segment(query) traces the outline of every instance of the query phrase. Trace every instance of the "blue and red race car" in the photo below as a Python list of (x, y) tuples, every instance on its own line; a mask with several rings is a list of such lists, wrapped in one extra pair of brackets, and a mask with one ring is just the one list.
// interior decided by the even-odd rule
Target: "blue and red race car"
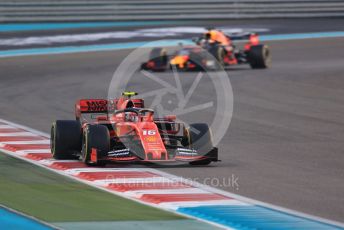
[[(258, 35), (254, 33), (236, 34), (226, 34), (220, 30), (210, 29), (208, 31), (198, 38), (193, 39), (196, 45), (192, 46), (183, 46), (172, 55), (168, 55), (165, 48), (155, 48), (151, 50), (149, 60), (141, 65), (141, 69), (155, 71), (164, 71), (173, 68), (180, 70), (215, 70), (227, 68), (227, 67), (240, 64), (249, 64), (253, 69), (268, 68), (271, 63), (271, 54), (268, 46), (260, 43)], [(236, 45), (232, 42), (241, 40), (242, 41), (246, 41), (242, 49), (238, 49)]]

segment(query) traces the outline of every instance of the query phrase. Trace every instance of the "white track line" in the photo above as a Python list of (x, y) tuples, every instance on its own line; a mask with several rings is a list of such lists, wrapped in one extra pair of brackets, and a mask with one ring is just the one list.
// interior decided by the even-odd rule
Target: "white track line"
[(223, 200), (205, 201), (196, 201), (198, 202), (191, 201), (193, 202), (188, 201), (176, 202), (160, 203), (159, 205), (168, 209), (171, 209), (176, 210), (181, 207), (197, 207), (201, 206), (218, 205), (232, 205), (239, 206), (237, 205), (244, 206), (249, 206), (251, 205), (237, 200), (230, 200), (226, 199), (228, 200)]
[(13, 127), (14, 126), (8, 125), (1, 125), (0, 123), (0, 129), (15, 129), (13, 130), (17, 129)]
[[(210, 194), (212, 193), (198, 188), (185, 188), (183, 189), (157, 189), (145, 190), (127, 191), (122, 193), (126, 194), (126, 195), (138, 198), (142, 197), (143, 195), (150, 194)], [(170, 201), (169, 203), (171, 203)]]
[(72, 168), (74, 169), (69, 169), (65, 170), (65, 172), (71, 175), (78, 175), (79, 173), (90, 172), (148, 172), (146, 169), (142, 168)]
[(29, 132), (14, 132), (12, 133), (0, 133), (0, 137), (6, 137), (21, 136), (26, 136), (24, 137), (30, 136), (34, 137), (38, 137), (40, 136)]
[(9, 144), (24, 145), (30, 144), (34, 145), (38, 144), (36, 145), (41, 144), (50, 144), (50, 141), (48, 140), (34, 140), (32, 141), (6, 141), (0, 142), (0, 143), (5, 144)]
[[(98, 185), (105, 186), (109, 185), (110, 184), (124, 184), (133, 183), (137, 184), (156, 183), (174, 183), (174, 181), (165, 177), (149, 177), (147, 178), (126, 178), (108, 179), (96, 180), (92, 180), (92, 182)], [(87, 179), (82, 179), (85, 180)]]
[[(184, 34), (200, 34), (206, 32), (206, 29), (203, 27), (188, 26), (190, 27), (174, 27), (146, 29), (140, 29), (132, 31), (121, 31), (109, 32), (93, 33), (71, 34), (60, 35), (44, 36), (35, 36), (20, 38), (12, 38), (0, 39), (0, 46), (14, 46), (37, 45), (44, 45), (59, 44), (63, 43), (68, 45), (68, 43), (81, 42), (89, 42), (100, 41), (106, 39), (117, 39), (142, 37), (161, 38), (173, 37)], [(221, 29), (226, 33), (242, 33), (250, 31), (251, 32), (266, 32), (270, 30), (266, 28), (228, 28), (225, 27)]]
[(49, 166), (55, 163), (61, 163), (76, 162), (81, 162), (77, 160), (56, 160), (52, 158), (50, 159), (46, 159), (38, 161), (40, 163), (44, 165)]
[(31, 150), (18, 150), (14, 152), (17, 154), (22, 155), (24, 156), (28, 154), (29, 153), (35, 154), (36, 153), (50, 153), (50, 149), (35, 149)]
[[(1, 124), (2, 123), (6, 123), (8, 124), (4, 126), (8, 126), (12, 128), (14, 127), (14, 129), (20, 129), (28, 131), (38, 135), (41, 136), (45, 137), (49, 139), (50, 137), (50, 135), (46, 133), (42, 132), (39, 131), (26, 126), (21, 125), (2, 119), (0, 119)], [(0, 124), (0, 128), (2, 128), (1, 126)]]

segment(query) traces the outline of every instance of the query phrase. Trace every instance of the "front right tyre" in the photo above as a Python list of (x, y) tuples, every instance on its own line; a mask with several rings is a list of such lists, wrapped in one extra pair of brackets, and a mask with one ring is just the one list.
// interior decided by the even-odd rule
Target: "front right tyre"
[[(82, 141), (82, 159), (84, 163), (90, 166), (104, 166), (106, 163), (104, 159), (109, 151), (110, 151), (110, 136), (109, 131), (107, 127), (103, 125), (88, 125), (84, 130)], [(97, 151), (97, 161), (92, 161), (91, 158), (92, 149), (96, 149)]]
[[(203, 123), (196, 123), (194, 124), (190, 124), (190, 126), (187, 131), (189, 136), (189, 143), (192, 148), (205, 155), (209, 153), (214, 147), (212, 139), (212, 134), (210, 129), (208, 125)], [(202, 160), (195, 161), (188, 163), (191, 165), (207, 165), (211, 163), (211, 159), (204, 159)]]

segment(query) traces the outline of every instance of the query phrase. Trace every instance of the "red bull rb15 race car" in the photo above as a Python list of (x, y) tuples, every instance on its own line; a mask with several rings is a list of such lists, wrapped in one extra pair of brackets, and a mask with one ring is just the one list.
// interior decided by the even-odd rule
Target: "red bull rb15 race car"
[[(225, 34), (220, 30), (210, 29), (200, 37), (192, 39), (196, 44), (192, 46), (181, 46), (173, 55), (168, 55), (166, 50), (163, 48), (155, 48), (151, 50), (149, 60), (141, 65), (141, 69), (155, 71), (165, 71), (172, 68), (188, 71), (189, 70), (214, 70), (225, 69), (230, 66), (242, 64), (249, 64), (254, 69), (268, 68), (271, 63), (271, 58), (270, 51), (268, 46), (260, 43), (258, 35), (254, 33), (236, 34)], [(234, 44), (235, 41), (246, 41), (241, 50)]]
[(75, 110), (76, 120), (58, 120), (53, 123), (51, 129), (51, 151), (54, 158), (59, 160), (76, 159), (81, 159), (86, 165), (102, 166), (111, 162), (187, 162), (192, 165), (206, 165), (214, 161), (218, 161), (218, 149), (213, 146), (211, 131), (207, 124), (201, 123), (190, 124), (189, 126), (181, 122), (177, 122), (176, 116), (171, 115), (158, 118), (154, 116), (154, 111), (144, 107), (144, 100), (133, 98), (138, 93), (130, 92), (126, 92), (118, 99), (111, 100), (101, 99), (84, 99), (80, 100), (76, 103)]

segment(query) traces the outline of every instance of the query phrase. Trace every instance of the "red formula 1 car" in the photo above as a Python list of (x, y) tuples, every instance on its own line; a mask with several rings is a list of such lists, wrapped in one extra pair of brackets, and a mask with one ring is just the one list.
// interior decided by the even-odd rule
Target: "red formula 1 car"
[(206, 165), (214, 161), (218, 161), (218, 149), (212, 145), (211, 132), (207, 124), (200, 123), (192, 124), (188, 127), (183, 123), (176, 121), (176, 116), (173, 115), (155, 119), (153, 110), (144, 108), (144, 100), (131, 98), (137, 93), (131, 92), (125, 92), (119, 99), (111, 100), (99, 99), (79, 100), (76, 105), (76, 120), (58, 120), (53, 123), (51, 130), (51, 150), (54, 158), (62, 160), (69, 159), (80, 159), (88, 165), (95, 165), (102, 166), (110, 162), (135, 162), (139, 161), (148, 162), (187, 162), (193, 165)]
[[(159, 48), (155, 48), (151, 51), (149, 61), (142, 64), (141, 68), (146, 70), (159, 71), (164, 71), (171, 68), (176, 68), (180, 70), (205, 70), (210, 69), (215, 70), (239, 64), (249, 64), (253, 69), (264, 68), (269, 68), (271, 61), (271, 57), (268, 45), (260, 44), (258, 35), (254, 33), (236, 34), (226, 34), (219, 30), (211, 29), (198, 38), (193, 39), (196, 45), (197, 46), (192, 46), (182, 47), (172, 55), (168, 55), (165, 49)], [(232, 42), (240, 40), (247, 40), (242, 49), (238, 49)]]

